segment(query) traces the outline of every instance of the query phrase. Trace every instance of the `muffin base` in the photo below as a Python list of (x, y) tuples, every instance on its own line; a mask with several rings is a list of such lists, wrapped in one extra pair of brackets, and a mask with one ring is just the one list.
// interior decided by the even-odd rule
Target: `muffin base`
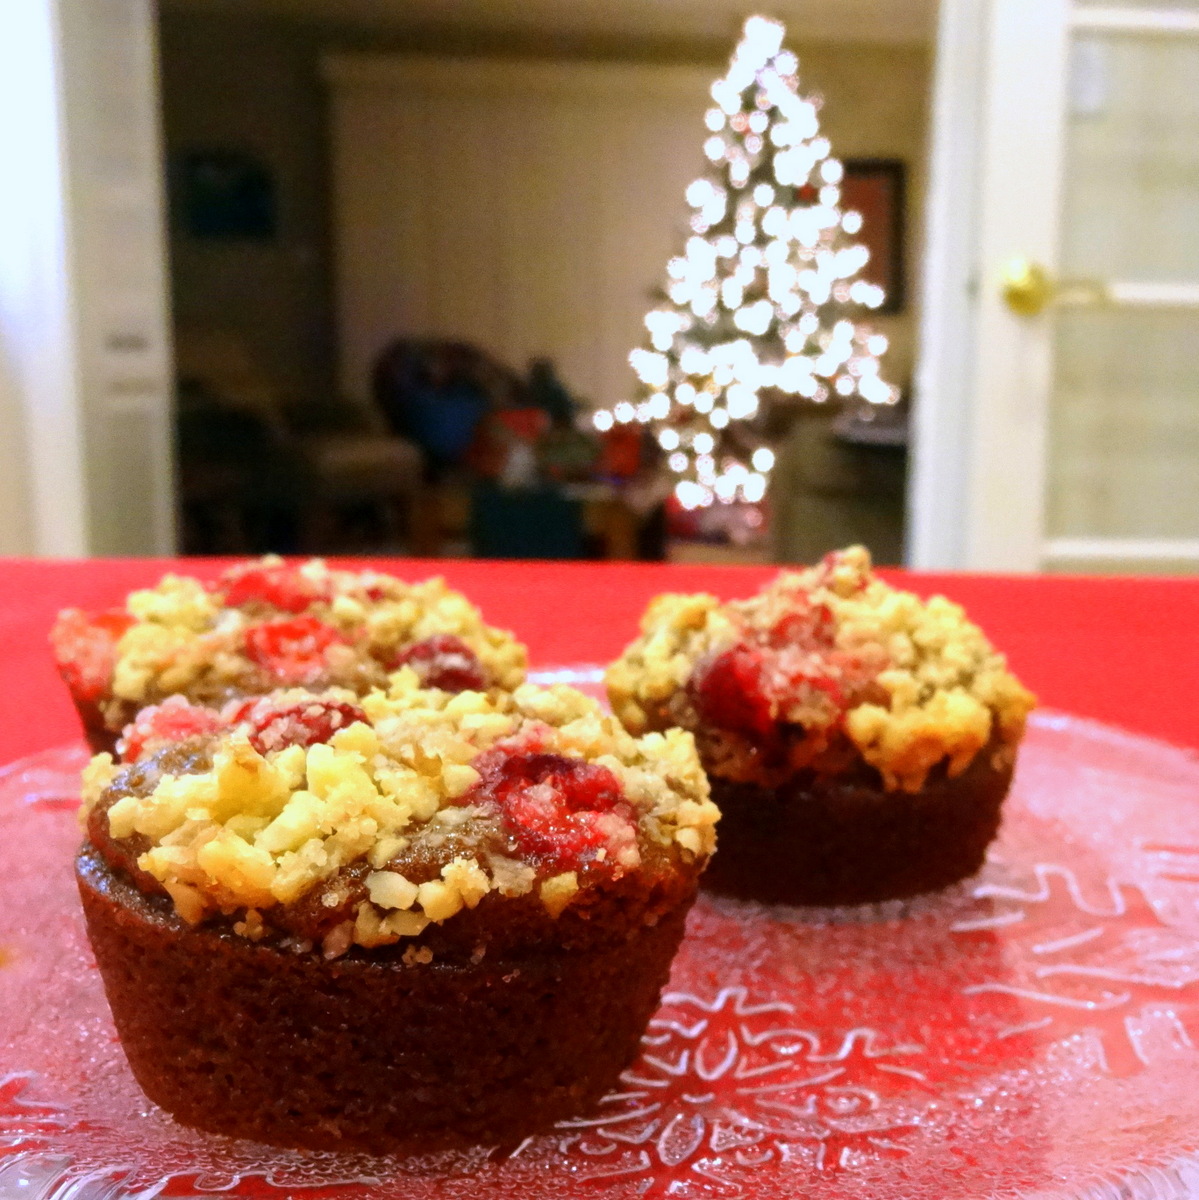
[(72, 699), (83, 729), (88, 745), (93, 754), (108, 752), (115, 755), (117, 743), (121, 736), (121, 732), (109, 729), (97, 702), (83, 700), (72, 694)]
[(397, 948), (352, 953), (334, 961), (250, 941), (216, 928), (186, 926), (163, 897), (147, 896), (112, 872), (98, 852), (85, 845), (75, 864), (88, 930), (122, 1046), (142, 1091), (181, 1122), (204, 1130), (300, 1148), (400, 1152), (517, 1141), (594, 1106), (637, 1055), (641, 1036), (660, 999), (696, 888), (693, 880), (678, 907), (626, 939), (604, 941), (568, 952), (545, 946), (471, 963), (404, 963)]
[(994, 744), (981, 751), (967, 769), (952, 779), (939, 767), (917, 793), (885, 790), (877, 773), (865, 767), (852, 776), (822, 776), (803, 771), (776, 788), (727, 781), (711, 774), (712, 798), (721, 809), (718, 850), (703, 878), (703, 887), (714, 892), (771, 903), (802, 905), (852, 905), (902, 898), (946, 887), (977, 872), (999, 828), (1002, 803), (1009, 789), (1013, 770), (1012, 754), (997, 755)]

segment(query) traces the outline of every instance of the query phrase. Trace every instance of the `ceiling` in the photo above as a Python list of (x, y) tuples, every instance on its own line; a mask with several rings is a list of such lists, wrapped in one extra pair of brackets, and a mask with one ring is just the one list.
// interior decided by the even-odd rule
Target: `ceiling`
[[(162, 0), (168, 8), (276, 15), (357, 28), (365, 33), (396, 34), (405, 30), (438, 28), (503, 36), (641, 38), (675, 42), (733, 39), (745, 17), (755, 10), (746, 0)], [(786, 22), (791, 41), (848, 40), (892, 43), (927, 43), (933, 40), (937, 0), (777, 0), (761, 10)]]

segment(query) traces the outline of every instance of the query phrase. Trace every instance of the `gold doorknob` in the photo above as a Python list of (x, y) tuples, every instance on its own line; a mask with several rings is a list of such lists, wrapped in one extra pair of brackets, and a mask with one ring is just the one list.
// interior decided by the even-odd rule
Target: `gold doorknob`
[(1038, 316), (1054, 299), (1054, 286), (1047, 271), (1040, 265), (1025, 258), (1017, 257), (1009, 261), (1004, 267), (1001, 279), (1001, 291), (1006, 304), (1013, 313), (1025, 317)]
[(1036, 317), (1051, 305), (1066, 308), (1108, 306), (1115, 302), (1113, 286), (1103, 281), (1084, 279), (1053, 280), (1044, 267), (1024, 257), (1010, 259), (1003, 269), (1001, 279), (1001, 291), (1006, 304), (1012, 312), (1021, 317)]

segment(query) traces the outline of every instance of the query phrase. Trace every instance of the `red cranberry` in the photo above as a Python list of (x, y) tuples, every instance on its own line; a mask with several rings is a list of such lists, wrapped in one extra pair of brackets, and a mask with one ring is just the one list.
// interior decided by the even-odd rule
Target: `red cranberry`
[(393, 670), (408, 664), (416, 672), (423, 686), (450, 692), (486, 689), (487, 675), (477, 656), (462, 640), (452, 635), (442, 634), (432, 636), (407, 647), (396, 656), (393, 663)]
[(238, 700), (230, 700), (221, 711), (222, 722), (230, 728), (247, 720), (252, 709), (263, 699), (257, 696), (252, 696), (247, 698)]
[[(746, 628), (742, 641), (695, 667), (687, 689), (698, 715), (705, 724), (744, 735), (768, 755), (783, 747), (781, 740), (789, 723), (826, 728), (840, 723), (851, 706), (874, 694), (874, 681), (886, 658), (881, 652), (868, 658), (839, 649), (836, 644), (837, 624), (832, 608), (801, 593), (788, 597), (788, 610), (767, 629)], [(838, 565), (835, 553), (824, 561), (826, 571)]]
[(797, 596), (793, 610), (780, 618), (766, 636), (767, 644), (780, 648), (793, 646), (812, 651), (832, 650), (835, 639), (836, 625), (832, 610), (825, 604), (813, 604)]
[[(633, 814), (616, 776), (606, 767), (555, 754), (497, 748), (484, 754), (473, 764), (483, 777), (463, 802), (497, 806), (522, 851), (555, 870), (568, 870), (602, 862), (606, 868), (617, 867), (613, 854), (624, 845), (634, 846)], [(599, 851), (609, 851), (601, 859)]]
[(169, 744), (181, 742), (194, 737), (205, 737), (219, 732), (224, 723), (221, 715), (214, 710), (192, 704), (182, 696), (176, 695), (167, 698), (163, 703), (143, 709), (125, 729), (118, 750), (124, 762), (135, 762)]
[(765, 665), (762, 652), (745, 644), (739, 644), (696, 667), (688, 684), (691, 699), (702, 721), (713, 726), (755, 738), (765, 738), (773, 732), (775, 725), (770, 699), (765, 690)]
[(280, 704), (268, 697), (255, 701), (241, 719), (250, 726), (249, 739), (251, 744), (261, 755), (294, 745), (305, 746), (328, 742), (337, 731), (359, 721), (366, 721), (366, 715), (357, 705), (320, 696)]
[(115, 663), (116, 644), (127, 630), (136, 622), (124, 609), (114, 609), (95, 614), (88, 614), (73, 608), (61, 613), (51, 633), (50, 638), (60, 673), (74, 696), (85, 701), (95, 701), (105, 694), (110, 683)]
[(283, 683), (300, 684), (314, 682), (326, 665), (326, 652), (332, 646), (345, 641), (336, 630), (312, 616), (269, 621), (246, 629), (244, 640), (245, 654), (254, 662), (268, 670)]
[(794, 666), (781, 660), (777, 666), (778, 686), (788, 702), (810, 712), (821, 712), (829, 722), (837, 722), (847, 710), (847, 696), (842, 676), (844, 667), (850, 663), (847, 655), (835, 653), (827, 659), (813, 661), (807, 656)]
[(264, 565), (257, 562), (231, 568), (222, 575), (216, 590), (223, 591), (225, 604), (232, 608), (254, 603), (267, 605), (282, 611), (297, 614), (305, 612), (312, 604), (330, 599), (329, 589), (311, 581), (296, 568), (285, 564)]

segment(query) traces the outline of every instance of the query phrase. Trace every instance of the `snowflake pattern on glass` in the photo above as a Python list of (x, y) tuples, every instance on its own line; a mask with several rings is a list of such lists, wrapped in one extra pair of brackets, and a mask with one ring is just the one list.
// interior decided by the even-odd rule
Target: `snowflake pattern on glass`
[(1199, 759), (1187, 753), (1071, 718), (1035, 716), (1000, 839), (980, 876), (942, 894), (850, 910), (789, 910), (701, 897), (641, 1057), (596, 1111), (517, 1147), (403, 1160), (289, 1152), (183, 1130), (141, 1096), (119, 1050), (83, 933), (68, 869), (77, 834), (71, 807), (82, 750), (49, 752), (0, 772), (0, 1194), (62, 1194), (83, 1200), (153, 1194), (281, 1197), (316, 1188), (325, 1199), (454, 1197), (759, 1197), (809, 1193), (833, 1200), (941, 1200), (945, 1197), (1036, 1194), (1040, 1200), (1113, 1194), (1186, 1195), (1199, 1171)]
[(605, 1098), (598, 1116), (564, 1124), (571, 1132), (559, 1142), (561, 1151), (594, 1157), (598, 1165), (583, 1178), (644, 1177), (650, 1184), (642, 1193), (685, 1194), (676, 1175), (684, 1167), (699, 1178), (739, 1193), (753, 1181), (744, 1176), (772, 1163), (804, 1161), (820, 1172), (848, 1166), (863, 1154), (906, 1153), (901, 1137), (918, 1126), (918, 1108), (887, 1094), (928, 1079), (914, 1063), (925, 1049), (917, 1045), (888, 1046), (876, 1030), (855, 1027), (840, 1038), (796, 1026), (796, 1005), (781, 1001), (754, 1002), (744, 987), (723, 988), (711, 1002), (684, 993), (668, 992), (644, 1039), (642, 1059), (623, 1077), (624, 1089)]

